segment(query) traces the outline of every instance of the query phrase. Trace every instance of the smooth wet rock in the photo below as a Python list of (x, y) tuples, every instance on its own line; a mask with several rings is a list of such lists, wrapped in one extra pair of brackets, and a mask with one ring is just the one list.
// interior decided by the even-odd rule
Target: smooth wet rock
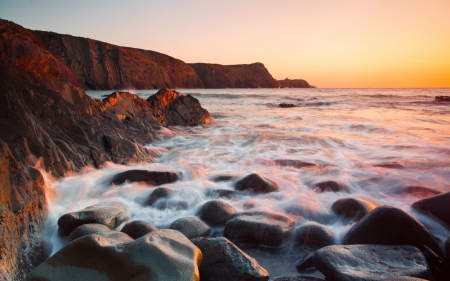
[(272, 280), (274, 281), (325, 281), (325, 280), (313, 277), (307, 276), (292, 276), (288, 277), (279, 277)]
[(155, 188), (154, 190), (149, 196), (144, 204), (144, 206), (153, 206), (159, 199), (163, 198), (167, 198), (173, 191), (173, 189), (164, 187), (157, 187), (159, 188)]
[(240, 213), (234, 215), (228, 219), (224, 232), (224, 237), (225, 237), (232, 241), (253, 243), (261, 245), (272, 246), (279, 246), (290, 236), (292, 229), (296, 222), (295, 220), (287, 216), (266, 212), (246, 212)]
[(293, 167), (298, 169), (302, 168), (306, 168), (319, 167), (319, 165), (315, 163), (307, 162), (299, 160), (283, 159), (279, 159), (274, 161), (276, 165), (282, 166)]
[(124, 225), (122, 229), (121, 228), (121, 232), (125, 233), (134, 239), (137, 239), (153, 231), (158, 230), (158, 228), (149, 223), (145, 221), (139, 220), (134, 220)]
[(69, 241), (72, 241), (78, 238), (88, 235), (101, 232), (106, 232), (111, 231), (111, 229), (105, 225), (101, 224), (91, 223), (93, 224), (87, 224), (81, 225), (76, 228), (70, 233), (69, 237)]
[(402, 163), (396, 162), (389, 162), (385, 163), (373, 164), (374, 167), (388, 168), (391, 169), (404, 169), (405, 167), (406, 166)]
[(294, 240), (301, 245), (307, 246), (311, 246), (319, 248), (334, 244), (334, 236), (332, 232), (324, 226), (320, 224), (313, 222), (309, 222), (304, 224), (297, 229), (294, 234)]
[(332, 204), (331, 208), (336, 214), (352, 220), (359, 220), (369, 213), (377, 207), (377, 205), (369, 201), (363, 199), (357, 198), (341, 198)]
[(71, 280), (122, 281), (130, 280), (189, 281), (199, 281), (198, 269), (202, 256), (201, 251), (183, 235), (176, 230), (156, 230), (136, 240), (124, 243), (120, 240), (109, 238), (95, 234), (85, 236), (71, 242), (35, 269), (27, 276), (26, 280), (67, 281)]
[(238, 194), (236, 191), (227, 189), (217, 189), (215, 190), (209, 190), (206, 192), (206, 196), (212, 198), (225, 198), (229, 199), (234, 197)]
[(235, 188), (240, 191), (247, 190), (257, 193), (267, 193), (277, 191), (279, 190), (279, 185), (271, 180), (260, 175), (255, 173), (254, 173), (245, 177), (240, 180), (235, 184)]
[(389, 278), (385, 279), (380, 280), (382, 281), (427, 281), (426, 279), (416, 278), (417, 277), (403, 276), (398, 276)]
[(221, 200), (210, 200), (203, 205), (198, 212), (198, 216), (207, 223), (212, 226), (218, 226), (225, 225), (229, 216), (236, 213), (235, 209), (227, 203)]
[(215, 182), (218, 182), (229, 181), (235, 178), (233, 177), (235, 176), (229, 175), (218, 175), (220, 176), (213, 177), (211, 180)]
[(75, 228), (83, 224), (96, 223), (102, 224), (112, 229), (117, 227), (124, 222), (129, 218), (129, 214), (125, 207), (119, 204), (97, 204), (86, 208), (76, 212), (72, 212), (64, 215), (60, 217), (58, 221), (59, 231), (61, 235), (66, 236), (70, 234)]
[(160, 185), (174, 182), (178, 180), (178, 177), (175, 171), (158, 171), (136, 170), (129, 170), (118, 174), (113, 178), (111, 182), (116, 185), (120, 185), (127, 181), (134, 182), (145, 182), (149, 185), (156, 186)]
[(422, 250), (427, 246), (436, 253), (440, 254), (441, 250), (435, 237), (423, 224), (406, 212), (397, 208), (389, 206), (383, 206), (375, 209), (370, 213), (354, 225), (347, 233), (343, 240), (343, 244), (366, 244), (389, 245), (412, 245)]
[(425, 214), (429, 214), (437, 218), (449, 226), (450, 226), (450, 191), (445, 193), (428, 198), (420, 200), (414, 203), (413, 203), (411, 207)]
[(307, 271), (315, 269), (314, 263), (313, 261), (314, 253), (311, 253), (307, 255), (297, 263), (296, 268), (298, 272)]
[(280, 103), (279, 106), (281, 108), (289, 108), (296, 107), (294, 104), (290, 103)]
[(211, 233), (211, 228), (204, 222), (198, 218), (196, 217), (185, 217), (176, 220), (170, 225), (170, 229), (172, 229), (177, 230), (183, 234), (189, 239), (191, 239), (199, 237), (209, 237)]
[(412, 276), (426, 279), (430, 277), (425, 259), (420, 250), (412, 246), (363, 245), (344, 245), (340, 246), (335, 245), (325, 247), (317, 251), (314, 255), (314, 263), (316, 267), (327, 279), (339, 281), (348, 281), (352, 280), (365, 281), (379, 280), (390, 277), (399, 276)]
[(202, 251), (203, 259), (200, 268), (200, 277), (202, 281), (256, 281), (269, 280), (269, 274), (265, 269), (260, 266), (256, 260), (249, 256), (227, 239), (223, 237), (217, 238), (196, 238), (191, 241)]
[(343, 184), (339, 182), (335, 181), (324, 181), (326, 182), (321, 182), (314, 185), (313, 188), (316, 192), (349, 192), (348, 188)]

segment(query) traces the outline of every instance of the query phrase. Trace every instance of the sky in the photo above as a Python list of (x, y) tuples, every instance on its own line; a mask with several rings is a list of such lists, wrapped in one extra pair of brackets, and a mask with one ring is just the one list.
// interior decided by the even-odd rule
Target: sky
[(126, 1), (112, 0), (0, 0), (0, 18), (10, 20), (29, 29), (49, 31), (86, 37), (118, 45), (157, 51), (190, 63), (200, 62), (226, 64), (243, 64), (262, 62), (275, 79), (304, 79), (320, 88), (433, 88), (450, 87), (450, 0), (221, 0), (130, 0)]

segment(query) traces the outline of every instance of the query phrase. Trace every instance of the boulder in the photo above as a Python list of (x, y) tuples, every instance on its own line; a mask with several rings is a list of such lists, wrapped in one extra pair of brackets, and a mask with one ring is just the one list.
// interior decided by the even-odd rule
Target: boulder
[(229, 199), (236, 196), (238, 194), (236, 191), (227, 189), (216, 189), (214, 190), (209, 190), (206, 192), (206, 196), (212, 198), (225, 198)]
[(216, 176), (212, 178), (211, 177), (211, 181), (218, 182), (229, 181), (235, 178), (233, 177), (235, 176), (229, 175), (218, 175), (220, 176)]
[(413, 203), (411, 207), (425, 214), (430, 214), (443, 222), (449, 226), (450, 226), (450, 208), (449, 210), (450, 202), (450, 191), (445, 193), (428, 198), (420, 200), (414, 203)]
[(292, 229), (296, 222), (295, 220), (287, 216), (266, 212), (245, 212), (243, 213), (239, 213), (232, 216), (228, 219), (224, 232), (224, 236), (232, 241), (253, 243), (268, 246), (280, 246), (289, 236)]
[(313, 277), (307, 276), (292, 276), (288, 277), (279, 277), (272, 280), (274, 281), (325, 281), (325, 280)]
[(319, 248), (334, 244), (334, 236), (332, 232), (324, 226), (320, 224), (313, 222), (309, 222), (304, 224), (297, 229), (294, 234), (294, 240), (301, 245), (315, 247)]
[(145, 202), (143, 206), (151, 206), (160, 210), (169, 209), (181, 210), (189, 208), (189, 202), (185, 200), (181, 200), (176, 198), (171, 198), (171, 194), (174, 192), (172, 188), (159, 187), (154, 190), (149, 196)]
[(339, 281), (348, 281), (352, 280), (365, 281), (379, 280), (390, 277), (401, 276), (409, 276), (422, 278), (426, 279), (430, 277), (425, 259), (420, 250), (412, 246), (365, 245), (346, 245), (340, 246), (335, 245), (322, 248), (315, 253), (313, 259), (316, 267), (327, 279)]
[(157, 187), (159, 188), (154, 189), (152, 193), (149, 196), (144, 204), (144, 206), (153, 206), (159, 199), (168, 197), (173, 191), (173, 189), (169, 188), (161, 187)]
[(167, 88), (163, 88), (154, 95), (150, 96), (147, 100), (156, 120), (162, 124), (168, 126), (177, 126), (175, 125), (187, 126), (206, 125), (210, 123), (211, 119), (209, 112), (205, 109), (201, 107), (200, 102), (195, 98), (188, 94), (189, 95), (184, 96), (180, 93)]
[(170, 229), (178, 230), (178, 231), (182, 233), (189, 239), (191, 239), (199, 237), (209, 237), (211, 233), (211, 228), (204, 222), (198, 218), (196, 217), (185, 217), (176, 220), (170, 225)]
[(302, 168), (306, 168), (319, 167), (319, 165), (315, 163), (307, 162), (299, 160), (283, 159), (279, 159), (274, 161), (276, 165), (282, 166), (293, 167), (298, 169)]
[(105, 232), (111, 231), (112, 230), (108, 227), (102, 224), (90, 223), (91, 224), (87, 224), (81, 225), (77, 227), (70, 233), (69, 237), (69, 241), (72, 241), (81, 237), (92, 234), (96, 233)]
[(207, 223), (212, 226), (218, 226), (225, 225), (229, 216), (236, 213), (235, 209), (227, 203), (223, 201), (219, 200), (210, 200), (203, 205), (198, 212), (198, 216)]
[(404, 211), (394, 207), (388, 206), (383, 206), (375, 209), (370, 213), (359, 221), (348, 231), (343, 240), (343, 244), (366, 244), (389, 245), (412, 245), (423, 250), (425, 245), (439, 255), (441, 251), (436, 239), (425, 226), (409, 214)]
[(125, 233), (134, 239), (137, 239), (153, 231), (154, 231), (159, 229), (157, 228), (151, 224), (145, 221), (139, 220), (134, 220), (124, 225), (122, 229), (121, 228), (121, 232)]
[(405, 186), (398, 190), (397, 193), (402, 195), (406, 194), (422, 198), (426, 198), (437, 195), (442, 193), (442, 192), (433, 188), (421, 186)]
[(178, 177), (175, 171), (168, 171), (162, 172), (158, 171), (136, 170), (129, 170), (118, 174), (113, 178), (111, 182), (116, 185), (120, 185), (127, 181), (134, 182), (145, 182), (149, 185), (156, 186), (160, 185), (174, 182), (178, 180)]
[(75, 212), (68, 213), (60, 217), (58, 221), (59, 231), (61, 235), (66, 236), (68, 235), (77, 227), (84, 224), (95, 223), (103, 224), (112, 229), (117, 227), (129, 218), (128, 212), (123, 205), (110, 203), (108, 204), (97, 204), (86, 208), (79, 211)]
[(202, 254), (199, 249), (180, 233), (174, 230), (156, 230), (138, 239), (126, 242), (96, 234), (88, 235), (72, 241), (35, 269), (27, 276), (26, 280), (33, 280), (62, 281), (78, 279), (87, 280), (109, 280), (113, 281), (140, 280), (163, 280), (171, 281), (175, 280), (184, 281), (199, 280), (198, 267), (202, 259)]
[(339, 182), (333, 181), (324, 181), (326, 182), (321, 182), (314, 185), (313, 190), (315, 190), (317, 192), (349, 192), (348, 188), (343, 184)]
[(202, 251), (203, 259), (199, 269), (200, 269), (200, 277), (202, 281), (227, 281), (231, 280), (236, 281), (246, 281), (269, 280), (269, 273), (259, 265), (257, 261), (242, 251), (226, 238), (222, 237), (216, 238), (196, 238), (191, 241)]
[(243, 178), (237, 182), (236, 181), (235, 187), (236, 189), (241, 191), (246, 190), (251, 191), (257, 193), (267, 193), (276, 191), (280, 190), (278, 184), (269, 179), (266, 178), (258, 174), (254, 173)]
[(336, 214), (344, 217), (350, 219), (358, 221), (377, 207), (374, 203), (363, 199), (357, 198), (341, 198), (332, 204), (331, 208)]
[(313, 261), (314, 253), (310, 253), (304, 257), (297, 263), (296, 268), (298, 272), (306, 271), (315, 269), (314, 263)]

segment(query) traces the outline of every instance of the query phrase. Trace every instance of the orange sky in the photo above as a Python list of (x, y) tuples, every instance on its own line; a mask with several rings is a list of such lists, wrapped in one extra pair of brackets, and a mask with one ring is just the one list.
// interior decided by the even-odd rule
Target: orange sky
[(450, 87), (450, 0), (290, 0), (230, 0), (226, 1), (210, 0), (173, 0), (93, 1), (84, 0), (74, 1), (51, 0), (43, 1), (1, 0), (0, 5), (0, 17), (13, 21), (31, 29), (47, 30), (97, 39), (115, 44), (153, 50), (167, 54), (187, 62), (205, 62), (227, 64), (263, 62), (275, 79), (302, 78), (319, 87)]

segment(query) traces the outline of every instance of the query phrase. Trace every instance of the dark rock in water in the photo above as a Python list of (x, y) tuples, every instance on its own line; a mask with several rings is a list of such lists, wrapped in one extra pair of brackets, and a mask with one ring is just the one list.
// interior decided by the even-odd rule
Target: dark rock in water
[(331, 209), (337, 214), (346, 218), (358, 221), (359, 220), (368, 214), (378, 206), (366, 200), (358, 198), (342, 198), (332, 203)]
[(445, 248), (446, 254), (448, 259), (450, 260), (450, 236), (449, 236), (446, 241), (445, 244)]
[(219, 238), (196, 238), (191, 240), (201, 251), (203, 255), (203, 259), (199, 269), (200, 269), (200, 279), (203, 281), (258, 281), (269, 280), (269, 273), (259, 265), (257, 261), (242, 251), (226, 238), (221, 237)]
[(295, 276), (290, 277), (279, 277), (272, 280), (274, 281), (325, 281), (325, 280), (313, 277), (305, 276)]
[(435, 99), (435, 101), (440, 102), (450, 102), (450, 96), (436, 96)]
[(441, 251), (436, 239), (425, 226), (409, 214), (404, 211), (394, 207), (388, 206), (383, 206), (375, 209), (370, 213), (355, 224), (347, 233), (343, 240), (343, 244), (366, 244), (389, 245), (411, 245), (423, 250), (425, 245), (440, 255)]
[(426, 279), (430, 277), (425, 259), (421, 252), (416, 247), (410, 246), (363, 245), (340, 246), (335, 245), (325, 247), (317, 251), (314, 256), (314, 263), (316, 267), (327, 279), (339, 281), (346, 281), (351, 280), (366, 281), (379, 280), (390, 277), (399, 276), (412, 276)]
[(116, 185), (120, 185), (127, 181), (134, 182), (145, 182), (150, 185), (156, 186), (160, 185), (174, 182), (178, 180), (178, 177), (176, 173), (177, 172), (169, 171), (162, 172), (158, 171), (136, 170), (129, 170), (118, 174), (113, 178), (111, 182)]
[(413, 203), (411, 207), (425, 214), (430, 214), (450, 226), (450, 191), (445, 193), (428, 198), (420, 200), (414, 203)]
[(153, 206), (159, 199), (168, 197), (173, 191), (173, 189), (169, 188), (161, 187), (159, 187), (155, 189), (154, 190), (149, 196), (144, 205), (145, 206)]
[(72, 241), (81, 237), (92, 234), (111, 231), (112, 230), (108, 227), (102, 224), (90, 223), (91, 224), (87, 224), (81, 225), (76, 228), (70, 233), (69, 237), (69, 241)]
[(426, 279), (416, 278), (417, 277), (401, 276), (398, 276), (389, 278), (385, 279), (380, 280), (382, 281), (427, 281)]
[(315, 191), (324, 192), (349, 192), (348, 188), (343, 184), (339, 182), (333, 181), (325, 181), (327, 182), (322, 182), (315, 184), (313, 188)]
[(207, 223), (212, 226), (218, 226), (225, 225), (229, 216), (236, 213), (235, 209), (227, 203), (223, 201), (219, 200), (210, 200), (203, 205), (198, 212), (198, 216)]
[(263, 212), (246, 212), (242, 213), (239, 213), (232, 216), (228, 219), (224, 232), (224, 236), (232, 241), (253, 243), (261, 245), (272, 246), (279, 246), (289, 237), (292, 229), (296, 222), (295, 220), (289, 217), (273, 213)]
[(298, 243), (305, 246), (311, 246), (319, 248), (334, 244), (334, 236), (332, 232), (324, 226), (314, 222), (309, 222), (304, 224), (297, 229), (294, 234), (294, 240)]
[(124, 225), (122, 229), (121, 228), (121, 232), (125, 233), (134, 239), (137, 239), (148, 234), (149, 233), (153, 231), (158, 230), (158, 228), (157, 228), (151, 224), (145, 221), (139, 220), (134, 220)]
[(96, 204), (88, 207), (79, 211), (66, 214), (60, 217), (58, 221), (59, 230), (60, 234), (65, 236), (68, 235), (77, 227), (84, 224), (97, 223), (102, 224), (112, 229), (118, 227), (122, 223), (126, 221), (129, 217), (128, 211), (120, 204)]
[(236, 191), (227, 189), (218, 189), (214, 190), (209, 190), (206, 192), (206, 196), (208, 197), (215, 198), (229, 198), (227, 199), (234, 197), (238, 194)]
[(143, 206), (151, 206), (158, 209), (162, 210), (167, 209), (174, 209), (178, 210), (187, 209), (189, 205), (188, 201), (181, 200), (175, 199), (170, 198), (172, 193), (174, 192), (173, 189), (160, 187), (154, 190), (149, 196)]
[(428, 265), (428, 267), (433, 277), (432, 279), (435, 280), (450, 280), (450, 260), (446, 259), (440, 255), (436, 253), (426, 246), (424, 246), (424, 250), (421, 251), (424, 255)]
[(319, 165), (315, 163), (306, 162), (299, 160), (281, 159), (279, 159), (274, 161), (276, 165), (282, 166), (286, 166), (293, 167), (298, 169), (306, 167), (308, 168), (313, 167), (319, 167)]
[(221, 176), (217, 176), (211, 179), (212, 181), (216, 182), (229, 181), (235, 178), (233, 177), (235, 176), (225, 175), (219, 175)]
[(269, 179), (266, 178), (258, 174), (254, 173), (245, 177), (240, 180), (235, 184), (235, 188), (240, 191), (247, 190), (257, 193), (267, 193), (276, 191), (280, 190), (278, 184)]
[(297, 263), (296, 268), (298, 272), (301, 272), (315, 269), (314, 263), (313, 261), (314, 253), (310, 253)]
[(171, 229), (177, 230), (183, 234), (189, 239), (191, 239), (201, 237), (209, 237), (211, 233), (211, 228), (204, 222), (196, 217), (186, 217), (175, 220), (170, 226), (170, 230)]
[(294, 104), (290, 103), (289, 104), (287, 103), (283, 103), (279, 104), (279, 107), (284, 108), (289, 108), (296, 107)]
[(432, 188), (420, 186), (407, 186), (402, 188), (396, 193), (401, 194), (407, 194), (418, 197), (425, 198), (437, 195), (443, 193), (440, 191)]
[[(24, 275), (47, 258), (47, 253), (44, 239), (41, 235), (44, 228), (44, 221), (47, 209), (47, 205), (44, 192), (45, 188), (44, 180), (40, 172), (36, 169), (24, 166), (17, 162), (11, 153), (7, 144), (0, 139), (0, 245), (1, 249), (0, 254), (0, 280), (22, 280)], [(1, 94), (1, 84), (0, 86), (0, 96)], [(0, 115), (4, 113), (0, 110)]]
[(390, 163), (385, 163), (375, 164), (372, 166), (377, 167), (378, 167), (394, 169), (404, 169), (405, 167), (403, 163), (393, 162), (388, 162)]
[(206, 88), (211, 88), (215, 89), (224, 88), (278, 88), (279, 86), (278, 82), (274, 79), (262, 63), (258, 63), (237, 65), (225, 65), (201, 63), (195, 63), (193, 64), (189, 64), (196, 72), (202, 81)]
[(136, 240), (125, 242), (121, 239), (108, 238), (97, 234), (88, 235), (71, 242), (35, 269), (27, 276), (26, 280), (40, 280), (57, 281), (74, 280), (74, 276), (83, 280), (187, 280), (199, 280), (198, 269), (202, 256), (201, 251), (183, 235), (176, 230), (156, 230)]
[(178, 125), (185, 126), (194, 126), (204, 124), (209, 124), (211, 120), (210, 114), (206, 109), (202, 108), (198, 100), (190, 95), (184, 96), (180, 93), (167, 88), (163, 88), (155, 94), (149, 97), (147, 101), (157, 121), (166, 126), (174, 126)]
[(285, 80), (278, 80), (281, 89), (282, 88), (312, 88), (312, 86), (306, 81), (302, 79), (290, 79), (286, 78)]

